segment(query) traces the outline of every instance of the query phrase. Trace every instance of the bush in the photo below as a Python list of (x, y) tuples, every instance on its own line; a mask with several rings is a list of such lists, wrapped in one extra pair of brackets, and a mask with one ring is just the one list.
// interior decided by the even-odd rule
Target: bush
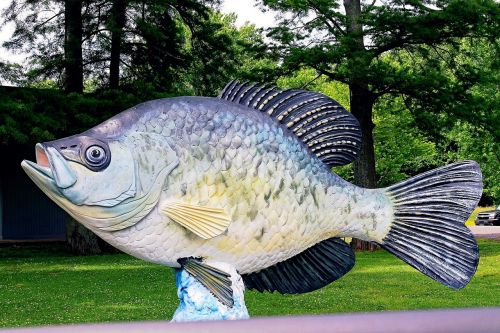
[(135, 87), (134, 92), (120, 91), (99, 91), (89, 94), (65, 94), (58, 90), (8, 87), (0, 87), (0, 115), (1, 119), (0, 128), (0, 144), (7, 145), (15, 143), (22, 144), (34, 144), (35, 142), (46, 141), (74, 134), (88, 129), (124, 110), (147, 100), (171, 96), (171, 94), (155, 93), (146, 88)]

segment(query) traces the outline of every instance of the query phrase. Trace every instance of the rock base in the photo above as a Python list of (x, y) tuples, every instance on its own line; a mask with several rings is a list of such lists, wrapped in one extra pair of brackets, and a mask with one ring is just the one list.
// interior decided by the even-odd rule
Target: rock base
[(231, 308), (223, 304), (206, 288), (192, 276), (182, 269), (177, 270), (176, 277), (177, 292), (180, 303), (173, 317), (172, 322), (184, 322), (214, 320), (227, 320), (248, 319), (249, 315), (244, 300), (244, 292), (245, 288), (242, 278), (233, 267), (225, 263), (215, 262), (207, 262), (209, 265), (231, 274), (234, 304)]

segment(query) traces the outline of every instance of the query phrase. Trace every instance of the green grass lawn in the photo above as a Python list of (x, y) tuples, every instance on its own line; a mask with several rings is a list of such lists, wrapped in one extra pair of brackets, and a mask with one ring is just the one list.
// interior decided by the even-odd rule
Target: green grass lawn
[[(44, 247), (0, 248), (0, 327), (26, 326), (71, 323), (147, 320), (169, 320), (177, 305), (173, 270), (144, 262), (123, 254), (81, 257), (72, 256), (64, 252), (60, 246)], [(286, 295), (252, 292), (246, 292), (246, 301), (251, 316), (333, 313), (346, 312), (468, 307), (500, 306), (500, 242), (480, 240), (481, 259), (478, 271), (468, 286), (461, 291), (453, 291), (431, 280), (382, 250), (371, 253), (357, 253), (357, 264), (352, 271), (340, 280), (318, 291), (301, 295)]]

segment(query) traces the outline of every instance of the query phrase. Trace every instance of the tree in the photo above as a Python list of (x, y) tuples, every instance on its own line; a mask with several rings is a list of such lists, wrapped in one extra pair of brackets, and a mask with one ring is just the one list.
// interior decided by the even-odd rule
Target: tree
[[(234, 58), (243, 54), (236, 44), (235, 30), (233, 26), (226, 29), (225, 25), (235, 23), (221, 18), (215, 10), (220, 0), (63, 0), (11, 0), (11, 4), (4, 12), (4, 22), (14, 22), (15, 28), (13, 36), (4, 46), (15, 51), (22, 51), (30, 54), (26, 83), (38, 80), (53, 79), (68, 92), (82, 92), (84, 81), (91, 82), (97, 87), (119, 88), (121, 80), (126, 86), (141, 84), (157, 91), (190, 91), (193, 85), (189, 80), (197, 75), (191, 75), (195, 67), (209, 73), (198, 63), (214, 63), (213, 58), (218, 56), (222, 62), (229, 63), (234, 62)], [(216, 70), (211, 74), (214, 78), (225, 68), (219, 63), (215, 66), (206, 66)], [(229, 72), (231, 67), (224, 71)]]
[(274, 81), (276, 77), (276, 61), (269, 52), (260, 30), (252, 25), (247, 25), (237, 28), (235, 24), (236, 15), (224, 15), (213, 10), (208, 17), (196, 26), (190, 26), (191, 35), (190, 50), (192, 61), (189, 71), (194, 93), (198, 95), (216, 95), (227, 83), (235, 78), (257, 82), (265, 82)]
[(120, 77), (120, 58), (122, 51), (122, 45), (123, 31), (126, 21), (126, 10), (127, 2), (124, 0), (114, 0), (112, 6), (110, 18), (109, 29), (111, 32), (111, 48), (110, 52), (109, 81), (109, 87), (112, 89), (118, 89)]
[(202, 18), (208, 16), (209, 8), (200, 1), (189, 0), (175, 1), (161, 1), (145, 0), (132, 3), (128, 9), (129, 14), (132, 18), (126, 28), (128, 32), (124, 34), (123, 49), (124, 66), (123, 70), (124, 80), (128, 83), (141, 82), (158, 91), (176, 91), (185, 90), (184, 77), (192, 61), (189, 49), (189, 25), (197, 26)]
[(468, 104), (466, 92), (478, 81), (476, 73), (464, 71), (460, 82), (453, 82), (447, 75), (448, 68), (444, 66), (426, 71), (420, 70), (417, 64), (400, 65), (397, 55), (403, 53), (411, 56), (425, 54), (444, 45), (455, 47), (458, 39), (463, 37), (474, 38), (496, 36), (499, 30), (499, 4), (492, 0), (448, 1), (428, 1), (424, 0), (402, 1), (372, 1), (363, 4), (360, 0), (344, 0), (342, 4), (331, 0), (261, 0), (262, 5), (281, 12), (278, 26), (269, 31), (268, 36), (274, 39), (276, 48), (283, 60), (283, 69), (291, 71), (305, 65), (334, 80), (349, 85), (351, 111), (359, 120), (363, 135), (363, 146), (359, 157), (354, 163), (354, 179), (357, 184), (370, 188), (376, 186), (375, 153), (373, 142), (373, 108), (378, 99), (386, 94), (397, 95), (424, 102), (436, 112), (442, 109), (441, 102), (457, 99), (463, 104)]
[(8, 62), (0, 61), (0, 85), (8, 83), (15, 84), (17, 83), (23, 72), (22, 70), (22, 66), (18, 64)]
[[(63, 78), (61, 74), (64, 72), (64, 42), (65, 38), (64, 29), (64, 12), (61, 1), (46, 0), (42, 1), (30, 0), (12, 0), (9, 6), (2, 12), (3, 24), (10, 22), (14, 23), (15, 28), (12, 36), (8, 41), (4, 42), (3, 46), (15, 52), (20, 52), (30, 54), (26, 61), (28, 66), (25, 72), (24, 85), (35, 80), (43, 80), (47, 78), (55, 79), (61, 87), (63, 84)], [(24, 82), (17, 82), (21, 84)]]
[(65, 0), (64, 5), (65, 39), (64, 40), (64, 65), (65, 69), (64, 90), (67, 92), (74, 92), (83, 93), (83, 70), (82, 47), (82, 0)]
[[(451, 111), (444, 113), (433, 113), (427, 99), (407, 97), (405, 101), (405, 106), (412, 114), (419, 129), (436, 144), (440, 163), (445, 163), (459, 159), (473, 159), (480, 164), (483, 177), (484, 190), (480, 204), (492, 204), (500, 199), (500, 187), (498, 181), (500, 174), (498, 166), (500, 162), (500, 99), (500, 91), (498, 87), (500, 80), (500, 46), (498, 38), (494, 40), (464, 38), (454, 47), (442, 47), (438, 54), (434, 49), (424, 56), (407, 60), (418, 64), (425, 71), (429, 71), (433, 68), (452, 68), (447, 73), (448, 80), (457, 83), (454, 87), (459, 92), (456, 99), (442, 99), (441, 104), (443, 108)], [(467, 81), (463, 80), (464, 72), (474, 74), (476, 78), (474, 86), (468, 87)]]
[[(25, 71), (24, 84), (28, 85), (35, 81), (42, 81), (48, 79), (54, 80), (58, 86), (69, 92), (82, 92), (84, 80), (88, 73), (87, 68), (93, 61), (96, 39), (92, 37), (96, 30), (92, 24), (101, 11), (100, 8), (101, 4), (91, 0), (11, 0), (10, 4), (2, 13), (4, 18), (2, 23), (12, 22), (15, 26), (13, 35), (3, 46), (15, 52), (22, 52), (29, 55), (26, 61), (27, 67)], [(92, 59), (89, 63), (88, 59)]]

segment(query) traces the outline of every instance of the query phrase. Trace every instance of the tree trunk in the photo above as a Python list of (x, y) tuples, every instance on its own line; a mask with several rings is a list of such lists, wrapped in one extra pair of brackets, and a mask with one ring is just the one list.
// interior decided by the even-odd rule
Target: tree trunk
[(115, 253), (119, 251), (114, 248), (110, 245), (101, 239), (91, 231), (75, 220), (71, 218), (66, 224), (66, 236), (67, 242), (71, 252), (78, 255), (94, 255), (104, 253)]
[(67, 92), (83, 92), (83, 71), (82, 48), (82, 0), (65, 0), (64, 4), (65, 6), (65, 31), (64, 54), (65, 71), (64, 84), (64, 90)]
[(111, 14), (111, 18), (109, 28), (112, 34), (111, 39), (110, 69), (109, 84), (110, 89), (119, 89), (120, 69), (120, 65), (121, 45), (122, 41), (123, 29), (125, 25), (126, 14), (126, 7), (125, 0), (114, 0), (112, 9)]
[[(351, 112), (359, 121), (363, 137), (362, 147), (359, 156), (354, 162), (354, 181), (356, 185), (368, 188), (376, 188), (375, 154), (374, 152), (373, 131), (374, 125), (372, 119), (373, 106), (375, 99), (375, 95), (370, 91), (368, 86), (364, 81), (363, 75), (364, 73), (363, 66), (368, 67), (370, 63), (370, 58), (366, 57), (366, 53), (362, 23), (360, 22), (361, 12), (361, 7), (360, 0), (344, 0), (344, 6), (348, 20), (347, 25), (347, 32), (352, 41), (351, 46), (351, 53), (354, 57), (351, 60), (351, 73), (353, 73), (349, 87), (350, 91), (350, 106)], [(375, 244), (357, 239), (353, 239), (351, 245), (354, 249), (363, 250), (374, 250), (379, 247)]]
[(354, 163), (354, 171), (355, 183), (360, 186), (371, 188), (376, 187), (375, 164), (375, 160), (373, 142), (373, 131), (374, 125), (372, 121), (372, 112), (375, 95), (370, 92), (369, 88), (364, 79), (364, 74), (370, 64), (371, 58), (367, 56), (367, 52), (364, 43), (364, 36), (362, 24), (360, 21), (361, 13), (361, 7), (360, 0), (344, 0), (344, 6), (348, 20), (347, 25), (347, 32), (351, 41), (350, 46), (350, 50), (352, 55), (350, 72), (352, 73), (350, 88), (350, 106), (352, 114), (357, 118), (360, 123), (363, 136), (363, 143), (360, 155)]
[[(367, 188), (376, 188), (375, 158), (373, 136), (373, 131), (374, 125), (372, 119), (372, 114), (374, 99), (373, 94), (368, 91), (367, 87), (362, 87), (355, 85), (350, 85), (350, 104), (351, 112), (359, 121), (362, 133), (362, 145), (360, 153), (357, 159), (353, 162), (354, 170), (354, 184)], [(367, 251), (372, 251), (378, 249), (377, 244), (353, 238), (351, 243), (351, 247), (356, 250)]]
[(354, 170), (354, 181), (356, 185), (368, 188), (376, 188), (376, 183), (375, 156), (374, 149), (373, 133), (374, 125), (372, 119), (372, 114), (374, 99), (373, 95), (366, 86), (362, 87), (355, 85), (350, 85), (350, 106), (351, 112), (359, 121), (362, 133), (362, 145), (360, 153), (357, 159), (353, 162)]
[(101, 252), (96, 235), (79, 223), (73, 219), (71, 219), (67, 222), (66, 229), (66, 236), (69, 247), (72, 253), (82, 255), (91, 255), (100, 254)]

